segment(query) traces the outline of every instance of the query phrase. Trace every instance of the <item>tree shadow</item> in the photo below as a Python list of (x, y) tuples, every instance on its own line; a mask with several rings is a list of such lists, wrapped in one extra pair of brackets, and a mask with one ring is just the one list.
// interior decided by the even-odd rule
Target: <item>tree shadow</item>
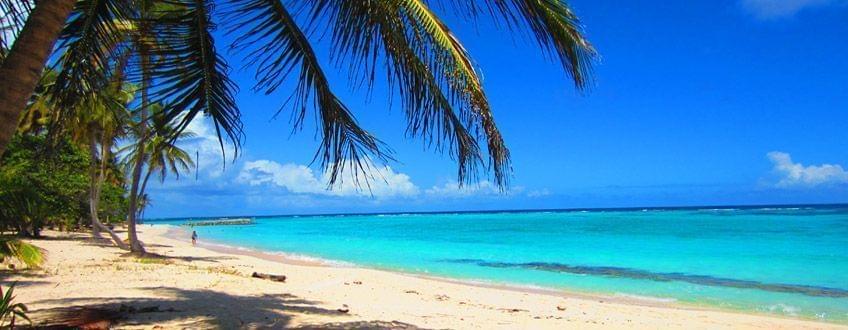
[(11, 277), (19, 277), (28, 279), (39, 278), (44, 278), (49, 277), (49, 274), (46, 274), (38, 269), (18, 269), (14, 270), (8, 269), (0, 270), (0, 282), (13, 282), (7, 279)]
[(57, 236), (53, 236), (42, 234), (41, 236), (33, 237), (21, 237), (34, 242), (43, 241), (95, 241), (91, 236), (81, 233), (73, 232), (69, 232), (65, 235)]
[(20, 280), (14, 280), (8, 281), (3, 279), (0, 280), (0, 284), (3, 288), (7, 288), (13, 285), (17, 288), (20, 288), (33, 286), (53, 284), (52, 282), (46, 281), (42, 281)]
[(216, 263), (222, 260), (232, 260), (237, 258), (229, 256), (208, 256), (204, 257), (198, 256), (169, 256), (151, 252), (147, 252), (140, 256), (139, 255), (127, 252), (121, 255), (123, 257), (139, 257), (143, 258), (159, 260), (164, 262), (171, 261), (182, 261), (186, 262), (201, 261)]
[(111, 322), (125, 326), (153, 325), (158, 323), (173, 322), (177, 323), (182, 327), (210, 327), (230, 329), (244, 327), (260, 327), (283, 328), (289, 325), (293, 313), (304, 314), (317, 314), (329, 316), (340, 316), (348, 315), (335, 310), (318, 307), (318, 302), (303, 299), (290, 294), (264, 294), (260, 296), (238, 296), (210, 290), (187, 290), (170, 287), (146, 288), (162, 298), (71, 298), (47, 299), (35, 302), (74, 306), (31, 311), (30, 315), (34, 323), (39, 326), (73, 325), (80, 326), (79, 320), (74, 319), (87, 314), (80, 311), (98, 311), (89, 314), (104, 318)]

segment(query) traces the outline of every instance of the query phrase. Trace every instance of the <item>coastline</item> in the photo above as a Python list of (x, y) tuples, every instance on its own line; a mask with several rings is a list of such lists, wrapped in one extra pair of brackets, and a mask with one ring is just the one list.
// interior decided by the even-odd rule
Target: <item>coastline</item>
[[(661, 307), (694, 310), (736, 312), (748, 314), (779, 317), (783, 318), (816, 321), (820, 320), (786, 317), (779, 315), (721, 309), (706, 305), (689, 304), (666, 298), (630, 295), (616, 295), (597, 293), (580, 292), (571, 290), (529, 285), (492, 282), (484, 280), (455, 278), (383, 268), (365, 266), (342, 261), (275, 251), (266, 251), (230, 245), (206, 239), (198, 242), (197, 247), (220, 253), (253, 257), (269, 261), (301, 266), (324, 267), (359, 268), (387, 272), (400, 275), (441, 282), (489, 289), (506, 290), (522, 293), (539, 294), (563, 298), (573, 298), (636, 305), (648, 307)], [(190, 243), (190, 232), (180, 226), (161, 224), (157, 225), (168, 229), (162, 235), (167, 238), (186, 243)]]
[[(484, 289), (505, 290), (526, 294), (543, 295), (567, 299), (578, 299), (606, 303), (656, 308), (665, 308), (681, 310), (719, 312), (792, 320), (818, 322), (830, 325), (844, 326), (848, 329), (848, 324), (797, 316), (778, 315), (750, 310), (723, 308), (713, 305), (682, 302), (672, 298), (618, 294), (611, 294), (577, 291), (566, 288), (557, 288), (529, 285), (493, 282), (476, 279), (466, 279), (424, 274), (392, 269), (373, 267), (355, 264), (344, 261), (324, 259), (323, 258), (277, 251), (267, 251), (230, 245), (206, 239), (206, 242), (198, 242), (198, 247), (225, 254), (242, 255), (285, 264), (314, 267), (319, 267), (365, 269), (385, 272), (432, 281), (475, 287)], [(162, 236), (175, 240), (190, 243), (190, 231), (182, 226), (164, 224), (154, 224), (167, 229)]]
[[(846, 325), (774, 316), (680, 306), (676, 303), (655, 303), (621, 297), (601, 297), (465, 281), (344, 265), (337, 265), (250, 250), (202, 245), (194, 247), (165, 227), (148, 225), (139, 227), (140, 236), (151, 252), (162, 256), (156, 259), (127, 257), (120, 249), (93, 243), (86, 234), (46, 233), (54, 238), (32, 242), (48, 250), (48, 262), (44, 269), (17, 273), (2, 273), (3, 286), (17, 280), (16, 301), (28, 304), (34, 321), (43, 322), (58, 310), (72, 306), (93, 306), (116, 309), (120, 306), (130, 306), (136, 309), (155, 306), (157, 312), (128, 314), (117, 324), (118, 328), (149, 329), (156, 324), (166, 328), (282, 328), (315, 327), (343, 328), (358, 324), (390, 328), (514, 329), (519, 328), (658, 328), (847, 329)], [(288, 276), (285, 284), (249, 277), (253, 271)]]

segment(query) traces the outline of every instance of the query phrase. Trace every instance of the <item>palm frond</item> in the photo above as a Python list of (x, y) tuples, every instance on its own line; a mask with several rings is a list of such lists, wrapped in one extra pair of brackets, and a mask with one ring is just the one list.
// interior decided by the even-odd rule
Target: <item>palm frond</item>
[(518, 29), (527, 28), (538, 43), (548, 54), (559, 58), (561, 64), (578, 89), (588, 88), (592, 82), (592, 64), (597, 56), (597, 52), (585, 36), (583, 27), (579, 19), (565, 0), (486, 0), (477, 5), (467, 5), (465, 0), (448, 0), (455, 4), (451, 7), (466, 16), (476, 18), (482, 14), (486, 14), (505, 24), (509, 29)]
[(45, 253), (41, 248), (14, 238), (6, 237), (0, 237), (0, 257), (7, 258), (14, 258), (22, 262), (31, 268), (36, 268), (41, 266), (44, 261), (44, 255)]
[(256, 65), (258, 82), (254, 88), (271, 94), (281, 85), (289, 74), (297, 69), (299, 73), (296, 88), (289, 99), (294, 110), (294, 123), (296, 128), (302, 124), (310, 104), (317, 110), (320, 121), (321, 146), (315, 156), (329, 175), (329, 184), (333, 186), (349, 166), (354, 178), (358, 183), (359, 174), (367, 174), (368, 159), (374, 158), (385, 161), (391, 157), (384, 144), (358, 125), (351, 112), (332, 91), (315, 55), (310, 43), (284, 4), (279, 0), (234, 0), (231, 16), (235, 22), (232, 30), (241, 32), (242, 36), (234, 42), (234, 47), (252, 49), (248, 56), (250, 64)]
[(28, 17), (34, 6), (34, 1), (28, 0), (0, 0), (0, 63), (2, 63), (6, 53), (12, 46), (16, 38), (25, 24)]
[(327, 0), (315, 2), (310, 14), (314, 25), (327, 21), (332, 28), (333, 56), (339, 63), (349, 62), (349, 71), (370, 89), (378, 68), (378, 60), (385, 59), (385, 69), (390, 87), (396, 87), (403, 108), (408, 118), (407, 132), (410, 136), (423, 138), (428, 145), (434, 145), (438, 151), (447, 149), (458, 164), (458, 178), (461, 183), (477, 180), (478, 167), (482, 160), (477, 139), (481, 132), (478, 127), (484, 117), (490, 129), (481, 131), (490, 139), (490, 155), (496, 155), (491, 162), (496, 171), (496, 180), (502, 187), (506, 185), (509, 157), (497, 130), (479, 80), (466, 51), (441, 21), (421, 1), (353, 1)]
[(60, 36), (57, 53), (61, 55), (53, 66), (59, 73), (50, 91), (59, 108), (70, 108), (95, 92), (105, 88), (110, 81), (111, 60), (113, 61), (121, 43), (127, 37), (127, 30), (120, 24), (131, 19), (133, 8), (128, 0), (79, 0)]
[(212, 8), (211, 2), (207, 0), (166, 0), (162, 2), (170, 7), (151, 23), (152, 35), (156, 36), (161, 46), (154, 49), (160, 59), (153, 67), (153, 77), (156, 81), (153, 101), (168, 105), (163, 112), (166, 121), (171, 122), (178, 119), (176, 127), (178, 132), (183, 131), (194, 118), (201, 113), (212, 118), (222, 151), (225, 152), (224, 135), (233, 142), (236, 154), (240, 148), (243, 134), (239, 111), (233, 96), (238, 89), (228, 76), (229, 66), (218, 53), (211, 32), (217, 27), (210, 19)]
[(487, 140), (487, 147), (491, 167), (495, 181), (502, 188), (508, 184), (510, 159), (508, 150), (494, 119), (490, 106), (483, 90), (481, 82), (465, 49), (444, 23), (420, 0), (402, 0), (405, 10), (414, 21), (416, 28), (422, 31), (421, 35), (430, 43), (434, 55), (430, 66), (441, 69), (444, 76), (449, 77), (448, 88), (456, 99), (462, 100), (461, 105), (466, 117), (471, 121), (470, 126), (482, 126), (484, 136)]

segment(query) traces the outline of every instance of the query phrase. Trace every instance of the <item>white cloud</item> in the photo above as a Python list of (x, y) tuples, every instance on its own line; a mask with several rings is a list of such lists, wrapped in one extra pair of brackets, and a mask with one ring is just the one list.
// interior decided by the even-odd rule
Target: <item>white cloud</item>
[(773, 151), (766, 155), (774, 165), (773, 171), (779, 176), (779, 180), (776, 184), (777, 187), (792, 187), (805, 186), (809, 187), (827, 184), (831, 184), (848, 183), (848, 173), (839, 165), (835, 165), (829, 164), (804, 166), (803, 164), (793, 162), (789, 153)]
[(548, 196), (552, 194), (551, 191), (546, 188), (542, 188), (544, 189), (528, 191), (527, 196), (531, 198), (536, 198)]
[(820, 7), (840, 2), (837, 0), (741, 0), (742, 7), (756, 17), (762, 19), (774, 19), (790, 17), (801, 11), (809, 8)]
[[(180, 142), (180, 146), (193, 156), (200, 156), (195, 160), (198, 165), (198, 170), (213, 178), (220, 177), (226, 166), (231, 166), (231, 162), (225, 162), (224, 155), (217, 135), (212, 124), (209, 119), (203, 116), (198, 116), (189, 123), (187, 130), (196, 134), (196, 137), (189, 139), (185, 139)], [(225, 139), (224, 142), (224, 149), (226, 156), (231, 160), (235, 153), (235, 149), (233, 145)]]
[(412, 182), (410, 177), (403, 173), (396, 173), (390, 166), (378, 166), (370, 162), (366, 162), (368, 172), (359, 178), (361, 185), (357, 185), (352, 172), (346, 171), (341, 174), (340, 180), (332, 189), (328, 190), (329, 175), (325, 173), (319, 176), (310, 168), (304, 165), (288, 163), (282, 164), (268, 160), (247, 161), (236, 178), (237, 182), (255, 186), (269, 184), (284, 188), (293, 193), (303, 193), (336, 196), (373, 196), (377, 198), (392, 197), (407, 197), (419, 194), (419, 188)]
[(461, 186), (455, 181), (448, 182), (440, 186), (436, 185), (426, 190), (425, 194), (431, 197), (440, 198), (458, 198), (482, 196), (505, 196), (514, 195), (520, 193), (524, 190), (523, 187), (513, 187), (506, 191), (501, 192), (498, 186), (487, 180), (485, 180), (475, 184), (468, 184)]

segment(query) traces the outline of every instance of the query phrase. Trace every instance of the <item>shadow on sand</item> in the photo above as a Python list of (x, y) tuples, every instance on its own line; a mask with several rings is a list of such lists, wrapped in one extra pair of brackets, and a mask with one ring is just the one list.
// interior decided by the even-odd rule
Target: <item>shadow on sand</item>
[[(31, 316), (35, 325), (41, 328), (79, 327), (88, 324), (109, 327), (116, 325), (125, 326), (155, 325), (165, 323), (182, 328), (210, 328), (233, 329), (239, 328), (266, 329), (292, 328), (291, 324), (292, 314), (314, 314), (341, 318), (347, 314), (335, 310), (318, 307), (319, 303), (288, 294), (267, 294), (260, 296), (237, 296), (209, 290), (185, 290), (171, 287), (145, 288), (164, 298), (121, 298), (104, 300), (96, 298), (70, 298), (48, 299), (38, 302), (74, 306), (32, 311)], [(355, 322), (337, 322), (296, 327), (298, 329), (420, 329), (412, 325), (399, 322), (371, 321), (359, 321)]]

